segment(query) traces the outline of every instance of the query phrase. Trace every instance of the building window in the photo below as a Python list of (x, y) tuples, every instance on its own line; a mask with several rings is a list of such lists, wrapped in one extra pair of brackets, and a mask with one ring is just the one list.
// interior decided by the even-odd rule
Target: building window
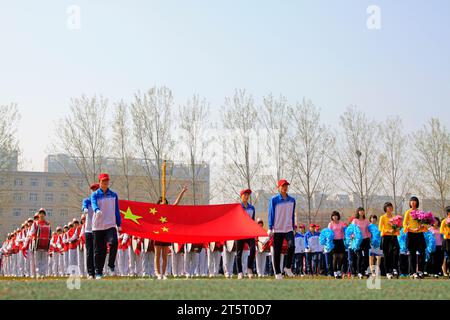
[(53, 209), (49, 208), (51, 209), (46, 209), (46, 216), (48, 217), (52, 217), (53, 215)]
[(19, 208), (14, 208), (13, 211), (13, 216), (15, 217), (19, 217), (21, 214), (21, 209)]
[(23, 182), (21, 178), (18, 178), (14, 180), (14, 186), (22, 186), (23, 184)]
[(53, 195), (52, 193), (48, 193), (46, 194), (45, 195), (45, 201), (48, 202), (53, 202)]
[(2, 186), (6, 183), (6, 179), (4, 177), (0, 177), (0, 186)]
[(34, 202), (38, 201), (38, 194), (36, 193), (30, 193), (29, 197), (29, 201), (33, 201)]
[(68, 181), (66, 180), (65, 179), (62, 183), (62, 187), (67, 188), (69, 185)]
[(35, 208), (30, 208), (29, 211), (29, 215), (30, 217), (34, 217), (34, 214), (39, 210)]
[(62, 202), (67, 202), (68, 200), (68, 194), (61, 194), (61, 199), (60, 197), (61, 201)]
[(14, 201), (15, 201), (17, 202), (22, 201), (22, 194), (20, 193), (16, 193), (13, 195)]
[(33, 187), (38, 187), (39, 185), (39, 180), (36, 178), (31, 178), (30, 181), (30, 185)]
[(61, 217), (67, 217), (68, 215), (68, 209), (61, 209), (60, 214)]
[(47, 180), (47, 187), (52, 188), (54, 185), (54, 181), (52, 180)]

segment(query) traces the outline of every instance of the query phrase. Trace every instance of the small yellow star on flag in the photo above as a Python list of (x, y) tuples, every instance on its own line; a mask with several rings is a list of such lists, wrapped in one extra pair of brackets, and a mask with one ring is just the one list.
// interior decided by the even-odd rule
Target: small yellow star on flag
[(165, 227), (163, 227), (161, 228), (163, 232), (168, 232), (169, 230), (169, 228)]
[(162, 223), (167, 223), (167, 218), (166, 217), (162, 217), (158, 220)]
[(150, 208), (149, 211), (150, 214), (155, 215), (157, 212), (156, 208)]
[(128, 219), (131, 220), (135, 223), (139, 225), (141, 224), (137, 221), (143, 217), (135, 215), (134, 215), (131, 210), (129, 206), (127, 210), (128, 211), (119, 211), (124, 215), (124, 219)]

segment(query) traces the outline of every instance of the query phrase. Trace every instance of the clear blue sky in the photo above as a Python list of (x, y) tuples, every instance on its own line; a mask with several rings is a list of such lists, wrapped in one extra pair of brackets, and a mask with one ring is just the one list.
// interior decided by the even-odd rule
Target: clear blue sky
[[(53, 131), (54, 122), (68, 112), (69, 99), (83, 94), (102, 94), (114, 101), (122, 98), (129, 102), (134, 92), (156, 85), (166, 85), (173, 89), (176, 101), (180, 103), (195, 92), (207, 98), (217, 112), (225, 96), (233, 93), (234, 88), (245, 87), (259, 99), (262, 95), (283, 93), (291, 103), (306, 96), (322, 109), (324, 122), (335, 125), (347, 105), (354, 104), (379, 121), (387, 115), (400, 115), (412, 130), (430, 117), (439, 117), (448, 123), (450, 116), (450, 0), (415, 1), (409, 0), (384, 1), (376, 0), (318, 1), (213, 0), (107, 1), (70, 0), (14, 1), (0, 0), (0, 105), (17, 101), (22, 115), (19, 136), (27, 163), (24, 169), (43, 170), (43, 162)], [(66, 27), (66, 8), (73, 3), (81, 8), (81, 29), (73, 32)], [(381, 8), (381, 30), (375, 31), (366, 29), (367, 8), (372, 3)]]

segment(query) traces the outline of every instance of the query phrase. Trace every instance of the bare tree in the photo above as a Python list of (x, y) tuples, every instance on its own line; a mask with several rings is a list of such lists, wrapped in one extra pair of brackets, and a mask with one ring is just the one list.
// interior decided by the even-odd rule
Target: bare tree
[(381, 179), (381, 166), (379, 156), (379, 149), (377, 144), (378, 128), (375, 122), (368, 120), (363, 112), (357, 110), (356, 107), (349, 107), (345, 113), (341, 116), (340, 125), (342, 131), (337, 145), (338, 149), (335, 153), (338, 156), (336, 161), (339, 178), (338, 183), (342, 182), (349, 193), (355, 195), (359, 198), (359, 204), (368, 210), (373, 197), (380, 187)]
[(450, 135), (445, 126), (441, 124), (440, 119), (432, 118), (423, 128), (415, 133), (416, 165), (419, 172), (425, 172), (423, 181), (428, 186), (430, 195), (435, 198), (438, 205), (441, 211), (441, 216), (444, 215), (445, 209), (450, 191)]
[(11, 203), (14, 174), (7, 174), (6, 171), (13, 171), (17, 170), (19, 150), (17, 135), (16, 136), (18, 124), (20, 119), (20, 115), (16, 104), (12, 103), (8, 105), (0, 105), (0, 206), (4, 208), (8, 207)]
[(293, 120), (293, 127), (295, 131), (291, 144), (290, 155), (295, 184), (293, 184), (294, 190), (298, 190), (305, 197), (306, 203), (306, 217), (309, 224), (316, 216), (324, 200), (325, 193), (331, 184), (327, 179), (331, 162), (330, 159), (330, 153), (334, 143), (334, 139), (328, 128), (320, 124), (320, 111), (315, 107), (311, 101), (304, 99), (302, 103), (297, 103), (295, 107), (290, 108), (289, 112), (290, 116)]
[(121, 101), (115, 105), (115, 109), (113, 127), (112, 147), (111, 145), (112, 155), (115, 160), (115, 166), (118, 171), (118, 176), (116, 182), (116, 186), (122, 191), (121, 194), (125, 194), (127, 201), (131, 199), (133, 187), (133, 178), (132, 180), (133, 169), (135, 166), (135, 162), (133, 158), (133, 143), (129, 120), (128, 106), (122, 101)]
[(252, 188), (260, 172), (261, 164), (261, 157), (258, 144), (259, 139), (257, 131), (258, 115), (254, 103), (253, 97), (247, 93), (244, 89), (237, 89), (232, 97), (226, 97), (222, 115), (222, 125), (225, 130), (225, 134), (219, 137), (223, 144), (223, 170), (218, 182), (218, 187), (222, 187), (221, 191), (224, 196), (229, 199), (235, 198), (241, 188)]
[(289, 112), (289, 106), (285, 97), (281, 95), (276, 100), (271, 94), (263, 98), (263, 103), (260, 114), (260, 121), (264, 130), (266, 157), (263, 158), (265, 166), (269, 168), (266, 177), (268, 181), (264, 181), (264, 185), (271, 185), (275, 186), (277, 181), (283, 178), (290, 179), (291, 172), (289, 171), (288, 162), (289, 155), (282, 149), (284, 149), (289, 138), (288, 133), (292, 121)]
[(11, 170), (16, 166), (18, 160), (19, 150), (18, 142), (16, 134), (17, 132), (18, 123), (20, 119), (20, 115), (16, 104), (12, 103), (8, 105), (0, 105), (0, 171)]
[(81, 179), (85, 182), (81, 185), (75, 182), (79, 195), (84, 195), (86, 191), (83, 186), (89, 186), (92, 182), (97, 180), (97, 176), (102, 170), (106, 160), (106, 156), (109, 152), (106, 137), (106, 115), (109, 101), (101, 96), (96, 96), (88, 97), (83, 95), (79, 98), (72, 98), (70, 102), (70, 114), (56, 123), (56, 140), (53, 149), (61, 152), (68, 156), (69, 162), (59, 162), (70, 179)]
[(200, 100), (197, 94), (187, 101), (185, 105), (179, 107), (179, 113), (180, 121), (181, 141), (180, 145), (182, 150), (181, 155), (186, 158), (189, 165), (185, 167), (190, 180), (192, 196), (194, 205), (197, 204), (197, 182), (200, 174), (204, 173), (205, 165), (203, 162), (204, 156), (211, 141), (211, 139), (206, 135), (206, 131), (208, 123), (209, 109), (209, 105), (205, 99)]
[[(133, 131), (137, 147), (137, 152), (143, 160), (141, 165), (145, 174), (150, 198), (155, 199), (159, 197), (162, 193), (162, 174), (161, 167), (163, 160), (171, 160), (174, 143), (172, 139), (172, 123), (171, 112), (173, 105), (173, 98), (172, 91), (166, 87), (157, 88), (153, 87), (143, 94), (139, 93), (135, 94), (134, 100), (131, 105), (131, 109), (133, 124)], [(169, 161), (169, 168), (168, 172), (171, 177), (173, 163)]]
[(393, 118), (388, 118), (384, 123), (380, 125), (380, 134), (382, 145), (381, 156), (383, 185), (386, 193), (392, 197), (395, 212), (399, 213), (403, 211), (403, 205), (406, 199), (406, 195), (411, 187), (410, 178), (408, 151), (408, 137), (402, 132), (403, 124), (400, 117), (395, 117)]

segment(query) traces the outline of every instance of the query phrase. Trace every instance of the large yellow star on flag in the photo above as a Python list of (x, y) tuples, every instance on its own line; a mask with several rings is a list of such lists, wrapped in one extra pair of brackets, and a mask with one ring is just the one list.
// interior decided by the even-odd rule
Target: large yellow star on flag
[(120, 211), (123, 215), (124, 213), (124, 219), (132, 220), (135, 223), (139, 225), (141, 224), (137, 221), (143, 217), (135, 215), (134, 215), (131, 210), (129, 206), (126, 212), (122, 211)]
[(161, 228), (163, 232), (168, 232), (169, 230), (169, 228), (165, 227), (163, 227)]
[(167, 223), (167, 218), (166, 217), (162, 217), (158, 220), (162, 223)]
[(155, 215), (157, 212), (156, 208), (150, 208), (149, 211), (150, 214)]

